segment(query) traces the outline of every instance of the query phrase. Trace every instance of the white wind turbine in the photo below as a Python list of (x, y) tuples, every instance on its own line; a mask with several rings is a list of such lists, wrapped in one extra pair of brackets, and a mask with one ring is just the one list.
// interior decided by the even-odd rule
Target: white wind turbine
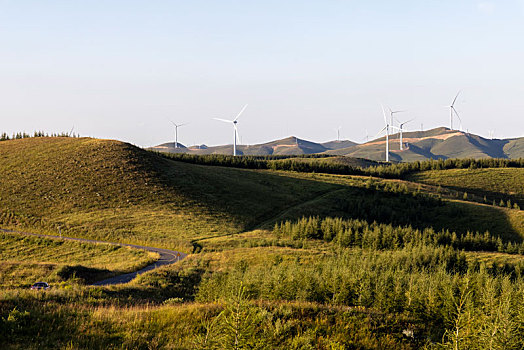
[(234, 134), (233, 151), (233, 155), (236, 156), (236, 150), (238, 134), (237, 123), (238, 123), (238, 119), (247, 107), (248, 106), (247, 103), (233, 120), (227, 120), (219, 118), (213, 118), (213, 119), (224, 122), (228, 123), (232, 123), (234, 127)]
[(395, 114), (400, 113), (407, 112), (404, 110), (393, 111), (391, 108), (388, 108), (388, 109), (390, 113), (390, 126), (393, 127), (394, 127), (393, 123), (394, 117)]
[(366, 135), (364, 139), (363, 140), (365, 139), (366, 142), (369, 142), (369, 134), (367, 129), (365, 129), (365, 133)]
[(455, 114), (458, 118), (461, 125), (461, 119), (459, 115), (454, 106), (461, 91), (458, 91), (458, 92), (453, 100), (452, 104), (446, 107), (450, 108), (450, 129), (453, 130), (453, 117)]
[(403, 130), (404, 132), (403, 126), (408, 123), (414, 120), (416, 118), (414, 118), (407, 121), (401, 122), (397, 120), (398, 124), (399, 122), (399, 127), (397, 127), (391, 126), (399, 130), (400, 138), (400, 150), (403, 150)]
[(336, 129), (337, 133), (337, 141), (340, 141), (340, 133), (341, 127), (339, 127)]
[(172, 121), (169, 121), (174, 125), (175, 129), (175, 148), (179, 148), (178, 145), (178, 128), (182, 126), (187, 125), (187, 123), (179, 124), (177, 124)]
[(384, 128), (380, 130), (374, 138), (375, 138), (380, 135), (383, 131), (386, 131), (386, 135), (385, 133), (386, 139), (386, 145), (385, 156), (386, 162), (389, 162), (389, 133), (390, 125), (388, 122), (387, 118), (386, 113), (383, 106), (381, 106), (382, 108), (383, 115), (385, 124)]

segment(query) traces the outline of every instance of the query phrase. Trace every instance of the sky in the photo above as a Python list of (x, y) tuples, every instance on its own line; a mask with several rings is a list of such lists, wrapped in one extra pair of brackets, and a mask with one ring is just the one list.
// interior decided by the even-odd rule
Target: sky
[(205, 0), (180, 1), (142, 0), (0, 0), (0, 132), (34, 131), (67, 132), (72, 128), (80, 135), (121, 140), (145, 147), (175, 140), (171, 123), (189, 123), (179, 129), (179, 141), (185, 145), (200, 144), (214, 145), (232, 143), (232, 126), (211, 118), (233, 119), (244, 105), (249, 104), (238, 123), (242, 144), (255, 144), (293, 135), (316, 142), (334, 140), (338, 127), (342, 138), (360, 142), (372, 137), (384, 126), (381, 105), (406, 112), (397, 115), (401, 121), (416, 118), (404, 128), (417, 130), (449, 125), (449, 105), (457, 92), (462, 91), (456, 103), (463, 130), (485, 136), (492, 130), (497, 138), (523, 137), (524, 130), (524, 0), (473, 1), (467, 0), (409, 0), (386, 1), (316, 0), (261, 1)]

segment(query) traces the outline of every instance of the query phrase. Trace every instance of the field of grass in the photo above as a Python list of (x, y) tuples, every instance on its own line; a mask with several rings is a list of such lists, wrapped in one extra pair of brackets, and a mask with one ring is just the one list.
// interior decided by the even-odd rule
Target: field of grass
[[(89, 245), (5, 234), (1, 237), (0, 264), (0, 339), (7, 339), (6, 349), (227, 349), (477, 349), (482, 348), (521, 349), (524, 345), (524, 243), (524, 211), (477, 203), (456, 196), (455, 189), (413, 177), (405, 180), (285, 171), (239, 169), (191, 164), (170, 160), (121, 142), (89, 139), (45, 138), (0, 142), (0, 224), (4, 227), (18, 227), (33, 232), (55, 232), (60, 224), (62, 234), (194, 251), (179, 263), (146, 272), (128, 284), (103, 287), (85, 286), (72, 276), (77, 273), (129, 271), (150, 257), (146, 253), (103, 245)], [(65, 286), (42, 292), (30, 292), (27, 287), (38, 275)], [(521, 174), (496, 191), (518, 194)], [(478, 174), (479, 183), (495, 181)]]
[(135, 271), (157, 260), (159, 255), (141, 250), (106, 244), (96, 244), (28, 236), (15, 233), (8, 233), (0, 232), (0, 284), (1, 288), (27, 287), (40, 279), (51, 283), (64, 281), (74, 276), (85, 279), (89, 282), (118, 274)]
[(489, 203), (496, 201), (497, 205), (501, 199), (506, 203), (508, 199), (519, 204), (519, 206), (524, 207), (524, 169), (520, 168), (490, 168), (488, 169), (454, 169), (425, 171), (414, 174), (410, 176), (410, 180), (445, 187), (478, 196), (483, 199), (484, 195)]

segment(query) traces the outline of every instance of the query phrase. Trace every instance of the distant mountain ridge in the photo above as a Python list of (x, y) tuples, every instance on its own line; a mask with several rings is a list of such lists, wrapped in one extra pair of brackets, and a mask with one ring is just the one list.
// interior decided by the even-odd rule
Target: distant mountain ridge
[[(524, 137), (511, 139), (487, 139), (480, 136), (443, 127), (432, 129), (432, 130), (403, 132), (403, 147), (400, 151), (400, 137), (398, 133), (389, 136), (390, 160), (400, 162), (405, 162), (431, 159), (466, 158), (504, 158), (509, 159), (524, 158)], [(361, 144), (347, 140), (340, 140), (318, 143), (301, 139), (292, 136), (283, 139), (255, 145), (237, 145), (237, 153), (244, 155), (293, 155), (316, 154), (328, 154), (382, 161), (385, 160), (385, 137), (377, 139)], [(187, 147), (179, 143), (179, 148), (175, 148), (174, 142), (161, 144), (148, 149), (156, 151), (174, 153), (186, 153), (199, 155), (210, 154), (232, 154), (233, 149), (232, 145), (208, 147), (204, 145)]]
[[(332, 150), (350, 147), (358, 144), (348, 140), (332, 141), (324, 143), (316, 143), (292, 136), (283, 139), (255, 145), (237, 145), (237, 153), (243, 155), (294, 155), (317, 154)], [(148, 149), (161, 152), (178, 153), (187, 153), (200, 155), (209, 154), (232, 154), (233, 150), (233, 145), (227, 145), (210, 147), (204, 146), (191, 147), (187, 148), (179, 143), (179, 148), (175, 148), (174, 142), (169, 142)]]
[[(398, 133), (389, 136), (390, 159), (394, 161), (405, 162), (432, 159), (465, 158), (524, 158), (524, 137), (512, 139), (487, 139), (477, 135), (442, 127), (425, 131), (403, 132), (403, 149), (400, 151), (400, 137)], [(383, 137), (366, 143), (341, 149), (328, 151), (326, 153), (331, 154), (364, 158), (374, 160), (385, 160), (385, 137)]]

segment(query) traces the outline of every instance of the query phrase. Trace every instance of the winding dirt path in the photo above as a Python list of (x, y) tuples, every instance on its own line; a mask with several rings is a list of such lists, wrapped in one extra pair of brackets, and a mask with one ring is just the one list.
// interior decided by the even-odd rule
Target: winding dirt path
[(118, 243), (71, 237), (67, 237), (55, 235), (48, 235), (23, 232), (5, 229), (0, 229), (1, 232), (12, 233), (30, 236), (53, 239), (58, 239), (88, 243), (97, 243), (115, 245), (145, 250), (159, 254), (160, 258), (155, 262), (137, 271), (121, 275), (116, 276), (93, 283), (92, 285), (99, 286), (105, 286), (126, 283), (134, 279), (138, 275), (162, 266), (173, 264), (185, 258), (187, 254), (181, 252), (165, 249), (129, 244)]

